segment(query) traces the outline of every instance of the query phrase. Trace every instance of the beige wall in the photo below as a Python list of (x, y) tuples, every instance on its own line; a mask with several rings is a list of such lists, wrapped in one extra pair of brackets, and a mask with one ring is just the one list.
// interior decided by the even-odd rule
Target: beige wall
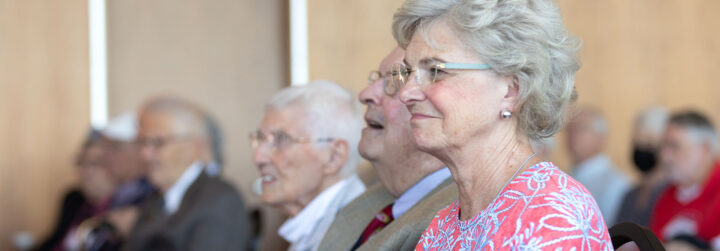
[[(169, 94), (185, 97), (202, 105), (216, 117), (224, 131), (226, 164), (224, 176), (241, 189), (248, 205), (257, 206), (259, 198), (251, 193), (251, 182), (259, 176), (251, 161), (251, 150), (247, 141), (248, 133), (257, 128), (262, 115), (264, 102), (277, 90), (288, 83), (287, 42), (287, 1), (233, 0), (203, 1), (199, 0), (161, 0), (155, 1), (129, 0), (125, 1), (108, 1), (109, 104), (112, 115), (135, 109), (145, 99), (152, 95)], [(273, 226), (278, 224), (280, 219), (276, 216), (269, 219), (267, 234), (274, 234)]]
[[(607, 115), (611, 129), (608, 151), (613, 160), (628, 173), (632, 173), (629, 152), (630, 125), (634, 114), (643, 108), (653, 104), (663, 105), (673, 109), (683, 107), (696, 107), (706, 112), (719, 123), (720, 115), (720, 84), (714, 74), (720, 67), (720, 35), (717, 31), (717, 25), (720, 21), (720, 2), (712, 0), (672, 1), (638, 0), (634, 1), (616, 0), (601, 1), (587, 0), (561, 0), (559, 3), (569, 29), (583, 40), (584, 46), (580, 54), (583, 67), (578, 73), (576, 84), (580, 96), (579, 104), (596, 106)], [(376, 68), (379, 62), (395, 45), (391, 32), (392, 15), (403, 1), (374, 0), (355, 2), (323, 0), (309, 1), (310, 65), (311, 78), (321, 78), (333, 80), (357, 91), (365, 87), (367, 72)], [(558, 145), (553, 160), (562, 167), (570, 166), (562, 134), (558, 136)]]
[(391, 34), (392, 15), (403, 1), (397, 0), (336, 1), (332, 0), (308, 0), (309, 57), (310, 79), (326, 79), (336, 82), (357, 92), (366, 86), (368, 74), (371, 70), (376, 70), (381, 59), (397, 45)]
[(88, 129), (89, 117), (89, 93), (87, 0), (62, 1), (12, 0), (0, 0), (0, 121), (0, 202), (0, 250), (11, 250), (10, 239), (15, 231), (26, 230), (41, 238), (47, 233), (54, 224), (61, 198), (75, 178), (75, 171), (73, 166), (74, 156), (82, 138)]

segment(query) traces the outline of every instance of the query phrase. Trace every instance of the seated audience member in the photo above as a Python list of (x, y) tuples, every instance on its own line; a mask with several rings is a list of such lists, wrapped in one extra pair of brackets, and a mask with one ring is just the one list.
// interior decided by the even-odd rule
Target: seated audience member
[(130, 206), (136, 206), (140, 204), (155, 191), (147, 177), (147, 167), (140, 156), (140, 152), (135, 141), (137, 135), (138, 127), (137, 116), (133, 113), (126, 113), (112, 119), (101, 132), (108, 145), (108, 162), (113, 174), (119, 185), (114, 193), (111, 205), (112, 209), (122, 208)]
[(359, 147), (360, 154), (371, 163), (382, 183), (372, 187), (341, 210), (325, 236), (319, 250), (409, 250), (414, 248), (417, 242), (437, 211), (454, 201), (457, 196), (457, 187), (452, 181), (451, 174), (444, 164), (432, 156), (417, 149), (413, 144), (409, 120), (411, 116), (407, 109), (397, 98), (396, 91), (388, 88), (387, 79), (391, 64), (402, 63), (404, 50), (396, 47), (381, 63), (378, 71), (371, 72), (369, 85), (359, 93), (359, 100), (368, 107), (365, 116), (366, 126), (363, 131)]
[(635, 119), (632, 135), (632, 142), (633, 148), (632, 159), (636, 168), (642, 175), (639, 183), (625, 195), (616, 217), (616, 222), (631, 222), (645, 226), (649, 226), (650, 216), (659, 195), (666, 187), (667, 182), (666, 171), (662, 168), (656, 168), (659, 164), (659, 154), (660, 146), (665, 129), (665, 126), (668, 115), (664, 108), (657, 107), (652, 107), (641, 112)]
[(356, 197), (365, 191), (365, 186), (356, 174), (356, 167), (361, 159), (357, 151), (357, 147), (362, 127), (362, 116), (360, 106), (351, 93), (331, 82), (317, 81), (307, 85), (287, 88), (274, 95), (266, 105), (265, 114), (258, 131), (251, 135), (251, 143), (254, 149), (253, 161), (262, 176), (261, 202), (280, 209), (291, 217), (279, 228), (279, 234), (291, 244), (290, 250), (316, 250), (337, 212)]
[(159, 191), (146, 201), (141, 207), (138, 218), (126, 243), (125, 250), (245, 250), (249, 245), (249, 225), (242, 200), (235, 188), (226, 182), (206, 175), (204, 167), (211, 148), (204, 122), (205, 113), (196, 106), (186, 101), (177, 98), (161, 97), (150, 100), (141, 107), (139, 114), (139, 129), (137, 141), (143, 158), (149, 169), (149, 179)]
[[(127, 113), (114, 118), (101, 132), (108, 144), (107, 151), (110, 169), (120, 185), (116, 190), (112, 198), (109, 211), (104, 215), (89, 219), (83, 225), (87, 234), (83, 241), (84, 245), (88, 247), (97, 247), (107, 251), (119, 249), (122, 245), (123, 239), (128, 237), (130, 231), (138, 216), (138, 206), (156, 191), (147, 178), (147, 169), (140, 159), (140, 152), (135, 143), (138, 127), (137, 117), (132, 113)], [(206, 173), (212, 177), (217, 177), (220, 173), (220, 166), (222, 162), (221, 145), (222, 141), (219, 127), (207, 113), (204, 118), (204, 124), (209, 136), (211, 144), (211, 156), (204, 160)]]
[(584, 185), (595, 198), (607, 225), (611, 226), (615, 224), (615, 218), (623, 198), (631, 185), (629, 179), (617, 169), (610, 159), (604, 152), (608, 130), (607, 122), (603, 116), (598, 110), (588, 107), (580, 108), (568, 124), (566, 129), (568, 150), (574, 166), (570, 175)]
[(116, 186), (108, 166), (105, 146), (102, 141), (99, 132), (95, 130), (91, 130), (82, 146), (76, 163), (79, 171), (80, 181), (79, 188), (71, 191), (65, 196), (58, 222), (50, 237), (41, 244), (37, 250), (78, 250), (83, 246), (81, 235), (77, 234), (78, 229), (84, 220), (103, 214), (109, 207), (111, 195)]
[(650, 224), (650, 228), (661, 240), (666, 241), (677, 239), (691, 240), (695, 237), (699, 242), (710, 243), (720, 234), (720, 163), (718, 163), (718, 141), (716, 129), (706, 117), (694, 111), (674, 113), (669, 119), (662, 144), (660, 160), (663, 167), (668, 168), (670, 186), (661, 195), (654, 208)]
[(554, 164), (537, 157), (529, 141), (550, 137), (561, 129), (567, 105), (574, 96), (573, 79), (579, 65), (575, 57), (579, 45), (564, 27), (559, 10), (553, 1), (496, 1), (474, 0), (459, 1), (407, 0), (394, 15), (393, 34), (399, 45), (405, 49), (404, 63), (392, 65), (391, 82), (399, 98), (409, 110), (413, 141), (417, 148), (434, 156), (447, 165), (458, 188), (457, 200), (438, 211), (416, 245), (416, 250), (604, 250), (612, 248), (607, 228), (594, 199), (581, 184), (564, 173)]

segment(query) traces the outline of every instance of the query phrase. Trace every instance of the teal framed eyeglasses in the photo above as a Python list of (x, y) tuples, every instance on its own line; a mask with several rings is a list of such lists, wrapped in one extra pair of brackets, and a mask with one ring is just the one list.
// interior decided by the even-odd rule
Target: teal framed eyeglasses
[(388, 81), (385, 93), (392, 96), (404, 87), (412, 73), (415, 72), (416, 82), (421, 85), (428, 84), (432, 84), (441, 79), (447, 73), (446, 70), (486, 70), (491, 69), (491, 66), (487, 64), (465, 63), (440, 63), (432, 65), (427, 69), (423, 69), (415, 67), (409, 69), (405, 64), (399, 63), (391, 65), (390, 76), (390, 81)]

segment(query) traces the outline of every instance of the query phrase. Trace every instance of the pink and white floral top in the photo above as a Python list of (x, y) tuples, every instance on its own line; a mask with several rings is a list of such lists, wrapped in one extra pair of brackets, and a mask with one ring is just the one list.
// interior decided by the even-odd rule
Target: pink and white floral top
[(515, 177), (499, 195), (481, 213), (466, 221), (459, 220), (460, 210), (458, 200), (437, 213), (417, 244), (416, 250), (586, 250), (612, 250), (612, 245), (607, 228), (595, 200), (585, 187), (549, 162), (543, 162), (532, 167)]

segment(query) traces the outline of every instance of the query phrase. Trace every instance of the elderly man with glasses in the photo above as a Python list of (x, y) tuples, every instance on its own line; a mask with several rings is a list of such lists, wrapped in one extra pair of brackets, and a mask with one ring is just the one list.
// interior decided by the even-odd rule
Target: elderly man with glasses
[(360, 105), (351, 93), (333, 83), (317, 81), (304, 86), (286, 88), (272, 97), (266, 106), (265, 115), (257, 132), (251, 134), (250, 138), (254, 150), (253, 161), (258, 168), (262, 179), (261, 199), (263, 203), (280, 209), (291, 217), (279, 228), (279, 234), (291, 244), (290, 250), (316, 250), (322, 238), (339, 210), (365, 190), (365, 186), (356, 174), (356, 166), (361, 160), (357, 147), (362, 126), (362, 115)]
[(139, 114), (139, 128), (137, 140), (143, 160), (148, 164), (150, 181), (158, 188), (159, 193), (147, 200), (141, 207), (138, 219), (128, 239), (125, 250), (246, 250), (249, 246), (249, 225), (242, 200), (234, 187), (218, 178), (208, 176), (205, 171), (207, 165), (213, 161), (208, 130), (205, 122), (206, 114), (196, 106), (178, 98), (161, 97), (153, 99), (143, 105)]
[(360, 92), (359, 100), (368, 107), (364, 117), (367, 125), (364, 129), (359, 147), (360, 154), (369, 160), (379, 177), (381, 184), (371, 187), (362, 195), (341, 210), (322, 242), (320, 250), (413, 250), (417, 242), (437, 211), (454, 201), (457, 196), (457, 189), (453, 182), (450, 172), (441, 161), (429, 154), (423, 152), (413, 145), (409, 111), (396, 95), (398, 90), (391, 77), (398, 69), (392, 69), (393, 64), (402, 62), (404, 53), (403, 48), (396, 48), (380, 62), (379, 71), (372, 71), (369, 78), (370, 84)]

